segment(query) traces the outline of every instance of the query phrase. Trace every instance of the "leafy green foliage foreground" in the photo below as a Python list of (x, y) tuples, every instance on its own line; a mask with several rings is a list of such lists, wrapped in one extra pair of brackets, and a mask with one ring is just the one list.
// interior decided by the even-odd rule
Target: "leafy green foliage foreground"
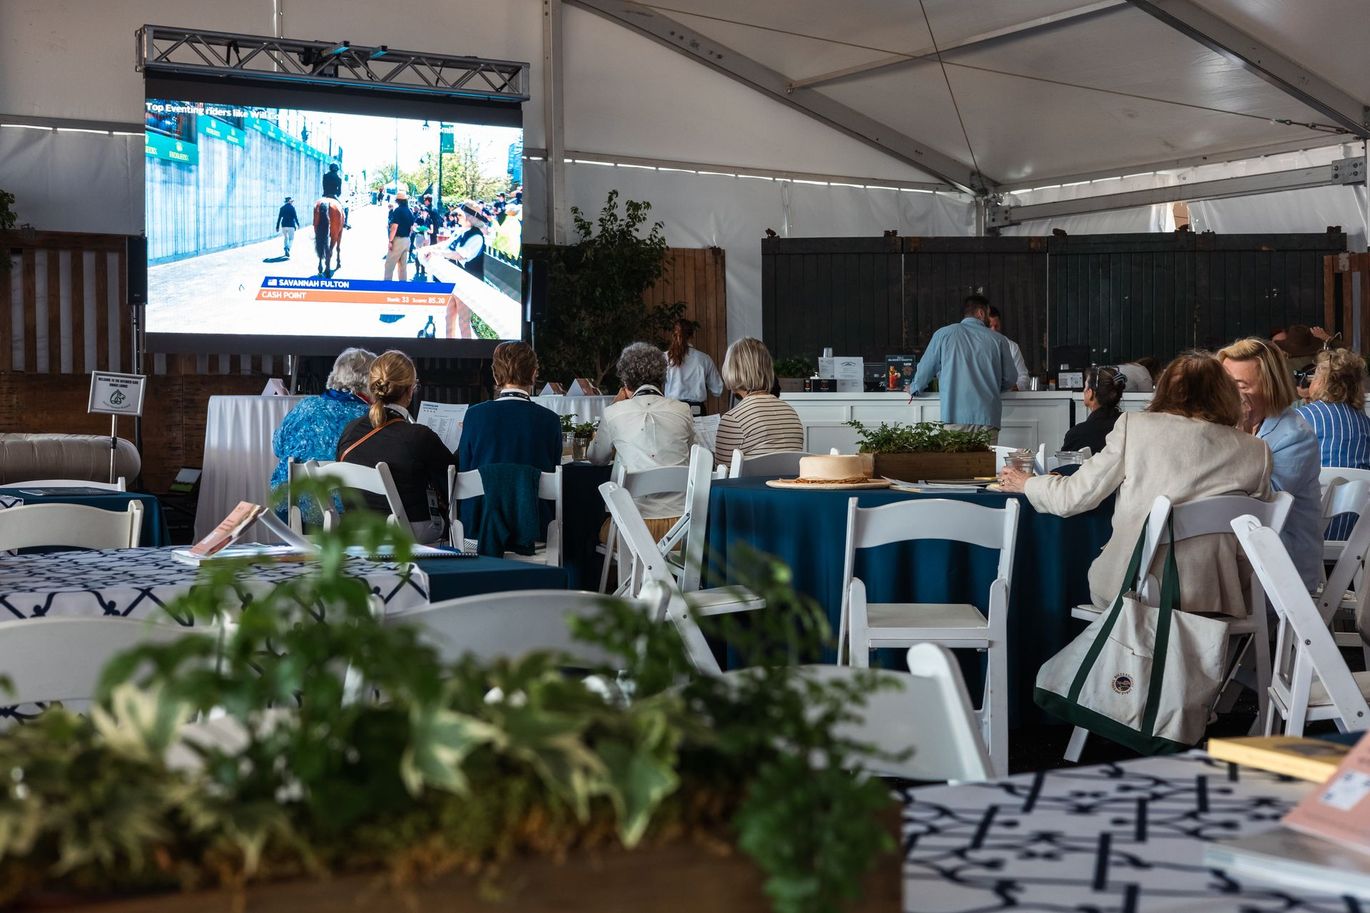
[(846, 423), (858, 432), (858, 443), (860, 452), (887, 454), (932, 452), (949, 453), (980, 452), (989, 450), (990, 434), (987, 430), (950, 429), (940, 422), (923, 422), (911, 424), (881, 423), (873, 429), (858, 421), (852, 420)]
[[(474, 873), (498, 885), (500, 869), (522, 855), (684, 840), (739, 847), (761, 867), (776, 911), (806, 913), (839, 909), (879, 853), (893, 848), (877, 817), (891, 800), (882, 783), (846, 771), (859, 746), (834, 733), (876, 684), (873, 678), (846, 685), (819, 684), (786, 663), (828, 635), (816, 606), (793, 593), (785, 568), (766, 564), (749, 584), (768, 599), (769, 609), (723, 633), (754, 664), (749, 674), (721, 679), (694, 675), (672, 626), (652, 621), (635, 605), (608, 599), (597, 617), (578, 623), (577, 637), (619, 658), (587, 679), (570, 657), (536, 653), (501, 661), (445, 660), (409, 626), (380, 624), (364, 582), (344, 574), (345, 545), (392, 546), (403, 561), (410, 546), (376, 516), (351, 509), (336, 532), (319, 537), (320, 557), (309, 573), (256, 596), (221, 629), (211, 624), (243, 600), (243, 562), (215, 561), (202, 566), (202, 583), (168, 610), (197, 624), (171, 645), (146, 646), (118, 658), (104, 670), (104, 696), (86, 717), (57, 708), (0, 736), (0, 904), (40, 891), (100, 893), (240, 885), (255, 880), (363, 871), (386, 872), (396, 884), (451, 872)], [(348, 683), (359, 676), (367, 685), (358, 700), (348, 700)], [(327, 502), (323, 486), (304, 493)]]

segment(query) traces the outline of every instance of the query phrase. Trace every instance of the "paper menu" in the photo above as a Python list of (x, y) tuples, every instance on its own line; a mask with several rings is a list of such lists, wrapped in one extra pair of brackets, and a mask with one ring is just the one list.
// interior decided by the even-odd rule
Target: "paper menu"
[(1283, 819), (1283, 823), (1292, 829), (1366, 852), (1370, 852), (1370, 734), (1361, 738), (1326, 782), (1308, 795)]
[(213, 530), (194, 545), (188, 552), (197, 557), (207, 557), (215, 554), (233, 542), (264, 512), (264, 508), (251, 502), (241, 501)]
[(456, 452), (460, 439), (465, 414), (468, 408), (468, 404), (451, 404), (425, 401), (419, 407), (417, 422), (430, 428), (436, 433), (450, 451)]

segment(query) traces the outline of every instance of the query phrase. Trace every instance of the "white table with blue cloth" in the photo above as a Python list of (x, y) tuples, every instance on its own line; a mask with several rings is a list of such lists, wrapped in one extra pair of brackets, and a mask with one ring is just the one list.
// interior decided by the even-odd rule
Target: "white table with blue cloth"
[[(211, 532), (241, 500), (263, 505), (270, 505), (269, 479), (277, 463), (272, 447), (272, 436), (290, 410), (305, 396), (210, 396), (207, 412), (204, 453), (194, 532), (196, 541)], [(241, 537), (242, 542), (272, 542), (260, 527), (253, 526)]]

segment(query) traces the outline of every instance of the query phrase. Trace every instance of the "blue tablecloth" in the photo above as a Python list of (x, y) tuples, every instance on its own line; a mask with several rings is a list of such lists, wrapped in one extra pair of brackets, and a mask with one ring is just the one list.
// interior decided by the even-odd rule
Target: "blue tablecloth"
[[(815, 598), (825, 608), (835, 636), (838, 628), (848, 499), (855, 494), (863, 508), (913, 498), (942, 497), (999, 507), (1010, 497), (1020, 498), (1020, 519), (1009, 608), (1009, 644), (1010, 704), (1015, 720), (1038, 718), (1032, 707), (1032, 686), (1039, 665), (1063, 646), (1080, 626), (1071, 624), (1069, 607), (1090, 601), (1086, 572), (1111, 533), (1112, 498), (1098, 509), (1070, 519), (1037, 513), (1022, 496), (985, 492), (925, 495), (887, 491), (808, 491), (766, 488), (764, 479), (746, 478), (713, 482), (708, 519), (708, 550), (716, 565), (705, 578), (710, 586), (732, 581), (732, 574), (719, 571), (737, 558), (742, 542), (781, 559), (791, 568), (795, 588)], [(997, 554), (991, 550), (949, 542), (924, 540), (864, 550), (857, 555), (856, 575), (865, 581), (871, 602), (964, 602), (985, 609), (988, 587), (997, 569)]]
[(135, 500), (141, 502), (143, 511), (143, 523), (140, 546), (147, 547), (162, 547), (170, 544), (170, 539), (158, 499), (152, 494), (129, 492), (85, 490), (78, 489), (73, 493), (63, 493), (60, 488), (44, 489), (42, 494), (35, 494), (22, 488), (4, 487), (0, 489), (0, 498), (11, 499), (21, 499), (25, 505), (46, 504), (76, 504), (114, 511), (125, 511), (129, 502)]
[(598, 586), (603, 557), (594, 550), (599, 543), (599, 532), (608, 515), (597, 486), (610, 479), (611, 467), (580, 462), (563, 464), (563, 530), (564, 562), (569, 575), (569, 586), (576, 589), (595, 590)]
[(444, 559), (421, 559), (415, 563), (428, 575), (431, 601), (435, 602), (461, 597), (528, 589), (567, 589), (569, 576), (564, 568), (551, 567), (508, 559), (481, 556), (472, 558)]

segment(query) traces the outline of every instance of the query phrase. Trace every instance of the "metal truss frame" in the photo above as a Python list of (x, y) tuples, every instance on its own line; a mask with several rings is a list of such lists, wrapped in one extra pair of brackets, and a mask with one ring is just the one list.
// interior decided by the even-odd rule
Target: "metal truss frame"
[(308, 41), (233, 33), (145, 25), (136, 32), (136, 69), (147, 74), (227, 77), (296, 83), (335, 88), (349, 85), (372, 91), (438, 95), (485, 101), (520, 103), (529, 100), (529, 63), (391, 49), (387, 46), (354, 46), (348, 41), (330, 42)]
[(1366, 157), (1345, 158), (1327, 165), (1168, 186), (1135, 191), (1018, 206), (1006, 206), (1000, 203), (991, 203), (986, 214), (986, 228), (993, 229), (1035, 220), (1048, 219), (1069, 215), (1115, 210), (1160, 203), (1217, 199), (1343, 184), (1366, 184)]

